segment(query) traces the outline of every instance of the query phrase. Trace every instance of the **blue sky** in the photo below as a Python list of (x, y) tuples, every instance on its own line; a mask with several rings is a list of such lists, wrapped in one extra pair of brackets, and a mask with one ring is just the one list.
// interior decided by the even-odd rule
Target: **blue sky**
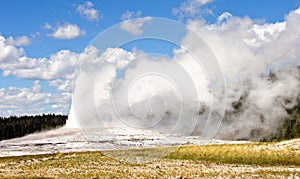
[[(190, 0), (184, 1), (166, 0), (162, 1), (154, 0), (136, 0), (128, 1), (120, 0), (102, 1), (104, 0), (95, 1), (43, 0), (45, 1), (33, 0), (13, 0), (9, 1), (1, 1), (0, 10), (0, 35), (6, 39), (13, 38), (9, 43), (17, 49), (22, 49), (28, 58), (40, 59), (44, 57), (47, 61), (53, 55), (62, 50), (67, 50), (73, 53), (81, 53), (99, 33), (113, 25), (122, 22), (124, 13), (132, 13), (130, 18), (143, 17), (147, 16), (167, 18), (180, 21), (186, 23), (190, 20), (205, 20), (207, 25), (214, 24), (222, 13), (229, 12), (232, 16), (241, 17), (248, 17), (254, 21), (263, 24), (282, 22), (289, 13), (300, 7), (300, 0), (212, 0)], [(18, 88), (20, 93), (23, 88), (32, 89), (34, 85), (41, 86), (41, 90), (37, 93), (49, 94), (55, 94), (68, 93), (71, 91), (58, 90), (58, 86), (50, 85), (50, 82), (57, 79), (48, 79), (36, 77), (26, 77), (12, 73), (7, 76), (3, 74), (4, 66), (0, 71), (0, 86), (4, 91), (10, 87)], [(31, 105), (35, 102), (29, 104), (19, 105), (9, 104), (15, 107), (7, 107), (5, 100), (0, 104), (0, 115), (17, 114), (25, 114), (28, 112), (26, 106)], [(59, 98), (49, 103), (46, 99), (32, 108), (38, 109), (40, 106), (44, 106), (43, 112), (55, 112), (66, 113), (66, 111), (55, 111), (55, 103), (59, 103)], [(75, 35), (55, 34), (62, 27), (66, 28), (68, 25), (76, 31)], [(164, 46), (164, 48), (159, 46), (151, 48), (157, 48), (157, 52), (169, 55), (174, 46)], [(193, 4), (193, 9), (189, 12), (183, 9), (184, 5)], [(80, 10), (80, 6), (85, 9), (89, 13), (93, 12), (97, 14), (88, 14)], [(12, 59), (7, 59), (0, 62), (4, 65)], [(61, 104), (70, 104), (70, 98), (66, 96), (67, 102)], [(17, 38), (24, 36), (23, 41), (17, 42)], [(18, 91), (13, 94), (17, 95)], [(17, 105), (18, 110), (15, 110)]]
[[(11, 1), (5, 1), (1, 2), (0, 13), (1, 13), (0, 20), (2, 25), (0, 26), (1, 34), (5, 36), (19, 36), (24, 35), (29, 36), (38, 36), (32, 39), (33, 43), (25, 48), (27, 55), (33, 57), (48, 57), (50, 54), (62, 49), (71, 49), (77, 52), (81, 52), (97, 34), (103, 30), (121, 21), (120, 17), (127, 11), (142, 11), (142, 16), (162, 17), (177, 20), (178, 18), (172, 13), (172, 9), (180, 6), (181, 1), (168, 0), (162, 1), (143, 1), (135, 0), (125, 3), (121, 0), (103, 1), (91, 1), (99, 12), (104, 17), (96, 22), (91, 22), (81, 17), (76, 11), (77, 4), (84, 4), (86, 1), (64, 1), (58, 0), (44, 1), (32, 0), (26, 1), (15, 0)], [(204, 15), (208, 21), (214, 22), (218, 16), (224, 12), (229, 12), (236, 16), (249, 16), (250, 18), (263, 20), (267, 22), (273, 22), (282, 21), (285, 15), (290, 11), (300, 6), (300, 0), (266, 0), (262, 1), (258, 0), (217, 0), (206, 5), (206, 7), (212, 9), (214, 14)], [(77, 25), (86, 31), (86, 35), (70, 41), (66, 40), (57, 40), (45, 35), (50, 32), (43, 28), (45, 23), (56, 24), (62, 24), (66, 22)]]

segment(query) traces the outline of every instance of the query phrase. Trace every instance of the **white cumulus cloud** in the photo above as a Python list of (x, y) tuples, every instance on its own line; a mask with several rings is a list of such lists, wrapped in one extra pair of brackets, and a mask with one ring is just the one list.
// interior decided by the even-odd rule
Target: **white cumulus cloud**
[(7, 44), (11, 45), (20, 46), (26, 46), (31, 44), (29, 43), (31, 43), (29, 38), (26, 36), (22, 36), (14, 38), (11, 36), (6, 39), (7, 40)]
[[(140, 17), (142, 12), (140, 11), (134, 12), (130, 11), (126, 11), (121, 17), (121, 21), (122, 19), (123, 21), (120, 27), (123, 30), (133, 35), (135, 35), (137, 36), (142, 34), (143, 32), (142, 28), (145, 23), (151, 20), (151, 17), (147, 17), (139, 18)], [(135, 19), (136, 18), (138, 19)]]
[(232, 18), (232, 14), (229, 13), (229, 12), (225, 12), (223, 13), (217, 18), (217, 22), (220, 24), (225, 21), (229, 19), (231, 16)]
[(0, 63), (0, 69), (3, 70), (3, 76), (13, 75), (19, 78), (34, 79), (51, 80), (59, 78), (70, 79), (73, 77), (74, 69), (78, 62), (79, 54), (75, 53), (68, 50), (62, 50), (52, 55), (51, 55), (49, 59), (43, 58), (32, 58), (28, 57), (24, 54), (23, 49), (17, 49), (16, 47), (9, 45), (4, 45), (0, 39)]
[(21, 48), (19, 48), (19, 49), (9, 43), (7, 43), (7, 40), (2, 36), (0, 36), (0, 65), (4, 65), (8, 63), (14, 62), (14, 61), (18, 60), (18, 57), (24, 55), (24, 50)]
[(203, 6), (214, 1), (215, 0), (186, 0), (188, 1), (184, 1), (179, 8), (173, 8), (172, 11), (173, 14), (179, 17), (180, 21), (181, 20), (185, 18), (193, 18), (197, 17), (202, 14), (212, 14), (212, 12), (210, 9), (204, 8), (203, 10), (202, 6)]
[(99, 12), (99, 11), (94, 8), (94, 4), (92, 2), (88, 1), (87, 2), (81, 5), (78, 5), (77, 9), (76, 9), (79, 14), (83, 17), (89, 20), (90, 21), (98, 21), (101, 17), (102, 19), (102, 15)]
[(74, 39), (85, 35), (85, 31), (81, 30), (76, 24), (72, 24), (66, 23), (66, 24), (55, 27), (53, 27), (49, 24), (47, 24), (43, 27), (47, 29), (51, 29), (54, 31), (50, 34), (47, 34), (50, 36), (57, 39), (61, 39), (65, 40), (70, 39)]

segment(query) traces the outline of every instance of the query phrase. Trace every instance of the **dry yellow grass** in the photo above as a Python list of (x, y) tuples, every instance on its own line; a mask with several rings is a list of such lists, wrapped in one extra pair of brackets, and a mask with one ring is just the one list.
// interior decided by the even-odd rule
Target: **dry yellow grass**
[[(300, 166), (300, 148), (297, 148), (286, 145), (279, 145), (275, 143), (250, 143), (246, 144), (227, 144), (217, 145), (195, 146), (184, 146), (180, 147), (167, 158), (174, 159), (185, 159), (198, 160), (211, 161), (223, 163), (242, 164), (268, 165), (291, 165)], [(298, 142), (295, 144), (298, 145)]]

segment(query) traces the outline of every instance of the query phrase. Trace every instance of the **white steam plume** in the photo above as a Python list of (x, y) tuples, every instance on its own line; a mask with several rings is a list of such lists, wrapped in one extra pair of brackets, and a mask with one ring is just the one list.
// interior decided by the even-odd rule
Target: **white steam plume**
[[(72, 102), (77, 111), (71, 111), (72, 115), (76, 112), (77, 121), (80, 127), (96, 127), (110, 124), (114, 126), (119, 125), (130, 125), (149, 128), (151, 124), (160, 124), (151, 129), (163, 132), (172, 132), (189, 135), (183, 131), (189, 131), (184, 129), (197, 125), (192, 134), (201, 135), (208, 119), (213, 117), (222, 115), (211, 110), (211, 105), (215, 104), (214, 108), (218, 108), (218, 104), (222, 104), (222, 98), (219, 98), (224, 91), (218, 91), (218, 82), (208, 78), (206, 72), (213, 70), (203, 69), (194, 62), (192, 54), (203, 53), (202, 45), (196, 39), (193, 33), (188, 32), (179, 45), (183, 47), (174, 51), (172, 60), (162, 56), (154, 57), (139, 51), (129, 52), (121, 48), (108, 48), (105, 52), (101, 53), (93, 46), (88, 47), (80, 58), (83, 66), (75, 82), (74, 98), (78, 100)], [(287, 116), (286, 109), (294, 106), (299, 99), (300, 79), (299, 68), (295, 68), (300, 63), (300, 30), (297, 25), (300, 20), (300, 9), (288, 13), (284, 22), (269, 24), (257, 24), (250, 18), (229, 17), (221, 23), (211, 24), (206, 24), (201, 20), (189, 21), (188, 26), (198, 32), (208, 44), (216, 56), (221, 67), (227, 84), (226, 89), (226, 113), (217, 137), (229, 139), (260, 139), (263, 135), (271, 133), (279, 126), (282, 119)], [(276, 71), (276, 79), (271, 79), (266, 76), (270, 70)], [(162, 72), (172, 79), (176, 79), (176, 85), (162, 75), (156, 76)], [(74, 123), (74, 118), (70, 118), (66, 124)], [(183, 108), (178, 105), (184, 105), (184, 113), (179, 113)], [(189, 47), (190, 52), (186, 51), (185, 47)], [(98, 66), (102, 67), (99, 74)], [(138, 77), (143, 77), (141, 81)]]

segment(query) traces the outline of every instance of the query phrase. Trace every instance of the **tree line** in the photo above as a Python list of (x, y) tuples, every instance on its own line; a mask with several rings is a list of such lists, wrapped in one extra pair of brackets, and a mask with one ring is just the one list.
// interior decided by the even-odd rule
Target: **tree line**
[(57, 127), (65, 125), (67, 119), (67, 115), (46, 114), (41, 114), (43, 115), (27, 116), (16, 116), (4, 117), (0, 117), (0, 141), (5, 139), (9, 139), (17, 137), (21, 137), (35, 132), (52, 129)]

